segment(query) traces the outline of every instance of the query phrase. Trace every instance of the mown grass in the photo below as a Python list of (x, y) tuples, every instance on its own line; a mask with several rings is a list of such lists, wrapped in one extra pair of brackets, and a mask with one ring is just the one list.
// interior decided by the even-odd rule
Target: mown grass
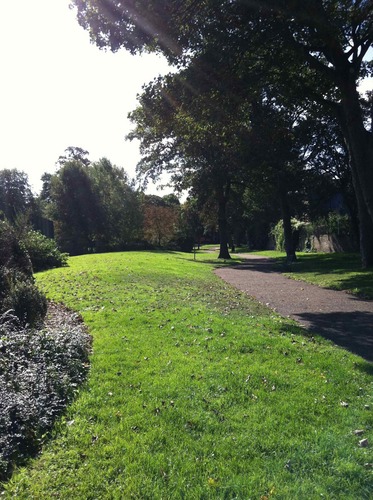
[[(373, 415), (372, 365), (319, 338), (312, 337), (289, 321), (282, 319), (223, 282), (213, 274), (214, 263), (211, 255), (198, 254), (196, 262), (190, 254), (133, 252), (70, 258), (70, 268), (57, 269), (39, 274), (37, 282), (52, 300), (63, 302), (81, 313), (94, 339), (90, 377), (77, 399), (59, 423), (41, 455), (19, 470), (5, 487), (4, 498), (47, 499), (216, 499), (323, 498), (369, 499), (373, 488), (371, 451)], [(358, 446), (363, 438), (370, 440), (369, 447)], [(354, 430), (363, 430), (362, 435), (355, 435)]]
[(272, 258), (277, 261), (282, 271), (291, 278), (306, 281), (327, 288), (338, 290), (344, 290), (348, 292), (364, 298), (373, 299), (373, 268), (365, 270), (361, 269), (361, 262), (359, 254), (339, 253), (301, 253), (297, 254), (298, 260), (290, 265), (285, 264), (285, 257), (284, 253), (274, 251), (256, 252), (257, 253)]

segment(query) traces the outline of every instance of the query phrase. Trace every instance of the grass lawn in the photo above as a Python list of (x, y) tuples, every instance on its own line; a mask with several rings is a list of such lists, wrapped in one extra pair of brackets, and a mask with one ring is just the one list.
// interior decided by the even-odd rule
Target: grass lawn
[(285, 274), (291, 278), (309, 282), (320, 286), (337, 290), (344, 290), (364, 298), (373, 299), (373, 269), (362, 270), (360, 258), (359, 254), (339, 253), (297, 253), (298, 260), (294, 263), (289, 265), (285, 264), (285, 256), (283, 252), (271, 251), (254, 252), (254, 253), (270, 257), (276, 260), (279, 264), (280, 268)]
[[(192, 255), (177, 253), (129, 252), (76, 257), (69, 260), (70, 267), (39, 273), (36, 281), (52, 300), (62, 302), (81, 313), (94, 339), (89, 380), (56, 428), (41, 455), (16, 472), (5, 488), (2, 498), (47, 499), (263, 499), (369, 499), (372, 491), (373, 401), (372, 365), (324, 340), (312, 337), (288, 320), (282, 319), (223, 282), (211, 272), (216, 264), (211, 255), (198, 253), (195, 262)], [(367, 448), (358, 444), (363, 439), (369, 439)]]

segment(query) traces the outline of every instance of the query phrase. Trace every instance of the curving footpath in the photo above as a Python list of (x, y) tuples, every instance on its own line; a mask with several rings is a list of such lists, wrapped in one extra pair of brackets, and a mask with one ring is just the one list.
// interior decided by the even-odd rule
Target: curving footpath
[(275, 270), (271, 259), (250, 254), (239, 254), (246, 261), (242, 264), (217, 269), (215, 273), (227, 282), (246, 293), (283, 316), (292, 318), (305, 328), (332, 341), (369, 361), (373, 362), (373, 301), (360, 299), (344, 292), (326, 289), (304, 282), (288, 278), (281, 273)]

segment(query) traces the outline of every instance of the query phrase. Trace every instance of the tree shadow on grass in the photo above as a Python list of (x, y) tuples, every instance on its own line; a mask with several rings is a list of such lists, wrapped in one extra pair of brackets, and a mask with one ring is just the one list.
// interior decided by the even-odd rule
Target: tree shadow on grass
[[(208, 259), (198, 259), (198, 253), (196, 253), (196, 258), (194, 258), (193, 254), (187, 253), (184, 256), (175, 257), (182, 260), (194, 261), (199, 264), (209, 265), (213, 265), (217, 268), (224, 267), (231, 267), (240, 266), (244, 265), (245, 259), (218, 259), (217, 257), (213, 257)], [(204, 256), (207, 252), (203, 252)]]
[(352, 276), (339, 279), (331, 289), (344, 290), (355, 295), (360, 298), (372, 300), (373, 298), (373, 272), (368, 272), (365, 274), (360, 274)]
[(339, 279), (335, 281), (330, 287), (330, 289), (347, 291), (361, 298), (373, 299), (373, 269), (362, 270), (361, 266), (361, 262), (358, 254), (310, 254), (306, 255), (301, 255), (297, 261), (287, 265), (284, 258), (277, 258), (274, 262), (274, 269), (280, 272), (287, 273), (291, 273), (295, 279), (298, 275), (305, 275), (309, 274), (315, 276), (338, 275)]
[[(342, 312), (341, 311), (325, 313), (317, 311), (313, 313), (309, 312), (299, 313), (293, 316), (297, 321), (304, 325), (307, 330), (332, 341), (336, 344), (358, 355), (371, 362), (373, 361), (373, 313), (361, 311)], [(266, 273), (279, 272), (273, 260), (266, 258), (255, 258), (254, 260), (246, 259), (242, 262), (236, 262), (234, 266), (243, 269), (252, 269)], [(219, 267), (228, 266), (232, 267), (233, 261), (222, 263)], [(202, 263), (213, 263), (216, 267), (216, 260), (207, 261), (199, 261)], [(366, 279), (363, 274), (363, 279), (371, 280), (371, 275), (367, 274)], [(359, 298), (351, 296), (352, 301), (359, 301)], [(346, 278), (346, 282), (350, 279), (354, 281), (355, 277)], [(331, 259), (328, 256), (324, 260)]]
[(306, 312), (297, 315), (297, 319), (310, 331), (332, 341), (336, 344), (362, 357), (368, 361), (373, 362), (373, 313), (357, 311), (349, 312), (316, 313)]
[[(360, 355), (364, 360), (356, 363), (356, 368), (373, 376), (373, 330), (372, 328), (373, 314), (357, 312), (359, 313), (345, 313), (319, 314), (307, 313), (298, 316), (298, 320), (302, 323), (302, 326), (295, 324), (291, 325), (283, 325), (280, 330), (288, 334), (301, 335), (309, 339), (318, 337), (330, 341), (354, 354)], [(351, 326), (353, 324), (352, 330), (348, 330)]]

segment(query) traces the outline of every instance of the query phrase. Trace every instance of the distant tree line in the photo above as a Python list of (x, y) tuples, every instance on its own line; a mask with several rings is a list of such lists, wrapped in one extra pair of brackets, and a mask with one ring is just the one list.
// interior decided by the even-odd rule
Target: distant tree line
[[(25, 172), (7, 169), (0, 171), (0, 217), (19, 232), (31, 258), (34, 271), (65, 264), (67, 255), (138, 249), (165, 248), (187, 251), (202, 243), (221, 243), (220, 255), (229, 259), (229, 246), (239, 245), (259, 249), (267, 247), (275, 226), (283, 231), (282, 246), (290, 255), (294, 255), (298, 242), (293, 219), (307, 220), (312, 228), (324, 226), (330, 212), (344, 219), (343, 228), (358, 248), (357, 211), (348, 164), (347, 154), (338, 141), (337, 133), (329, 123), (323, 128), (314, 121), (302, 119), (289, 130), (292, 117), (273, 111), (269, 103), (256, 108), (255, 125), (249, 131), (251, 154), (256, 159), (250, 168), (239, 165), (240, 155), (245, 156), (244, 146), (236, 143), (236, 152), (229, 151), (238, 162), (229, 171), (229, 154), (222, 165), (217, 161), (209, 167), (199, 168), (192, 160), (183, 155), (186, 171), (177, 179), (174, 172), (174, 183), (178, 189), (189, 188), (189, 196), (182, 204), (176, 194), (160, 196), (146, 194), (129, 179), (123, 168), (115, 166), (106, 158), (91, 162), (86, 151), (78, 147), (69, 147), (58, 160), (56, 174), (45, 173), (42, 177), (42, 189), (38, 195), (33, 195)], [(51, 223), (53, 228), (52, 239), (40, 233), (41, 225), (48, 228)], [(277, 127), (267, 128), (263, 116), (269, 114), (273, 125), (278, 119)], [(158, 160), (162, 162), (159, 144), (155, 142), (149, 148), (156, 147)], [(277, 151), (276, 157), (268, 153), (275, 144)], [(287, 242), (284, 223), (287, 219), (289, 223)], [(319, 146), (320, 139), (327, 144), (329, 149)], [(200, 143), (193, 145), (187, 146), (208, 149)], [(134, 113), (137, 117), (145, 110), (141, 108)], [(139, 167), (146, 165), (146, 155)], [(276, 226), (279, 219), (283, 220), (281, 226)], [(193, 163), (188, 171), (187, 161)], [(214, 144), (217, 152), (220, 144)], [(322, 135), (316, 133), (321, 127)], [(153, 167), (145, 174), (150, 175)]]
[[(56, 174), (45, 173), (42, 177), (42, 189), (38, 195), (33, 195), (26, 173), (17, 170), (5, 169), (0, 172), (0, 219), (20, 235), (24, 246), (27, 241), (28, 253), (32, 258), (34, 271), (63, 264), (66, 260), (65, 254), (76, 255), (88, 253), (151, 248), (169, 248), (191, 251), (195, 242), (202, 237), (204, 229), (195, 204), (189, 200), (181, 205), (177, 196), (173, 194), (162, 196), (148, 195), (136, 188), (133, 181), (129, 179), (123, 168), (115, 166), (106, 157), (92, 163), (88, 158), (88, 152), (78, 147), (69, 147), (58, 160)], [(51, 260), (52, 246), (61, 256), (61, 262)], [(41, 255), (41, 249), (49, 245), (49, 255)], [(54, 231), (49, 231), (51, 223)], [(43, 226), (48, 229), (43, 234)]]

